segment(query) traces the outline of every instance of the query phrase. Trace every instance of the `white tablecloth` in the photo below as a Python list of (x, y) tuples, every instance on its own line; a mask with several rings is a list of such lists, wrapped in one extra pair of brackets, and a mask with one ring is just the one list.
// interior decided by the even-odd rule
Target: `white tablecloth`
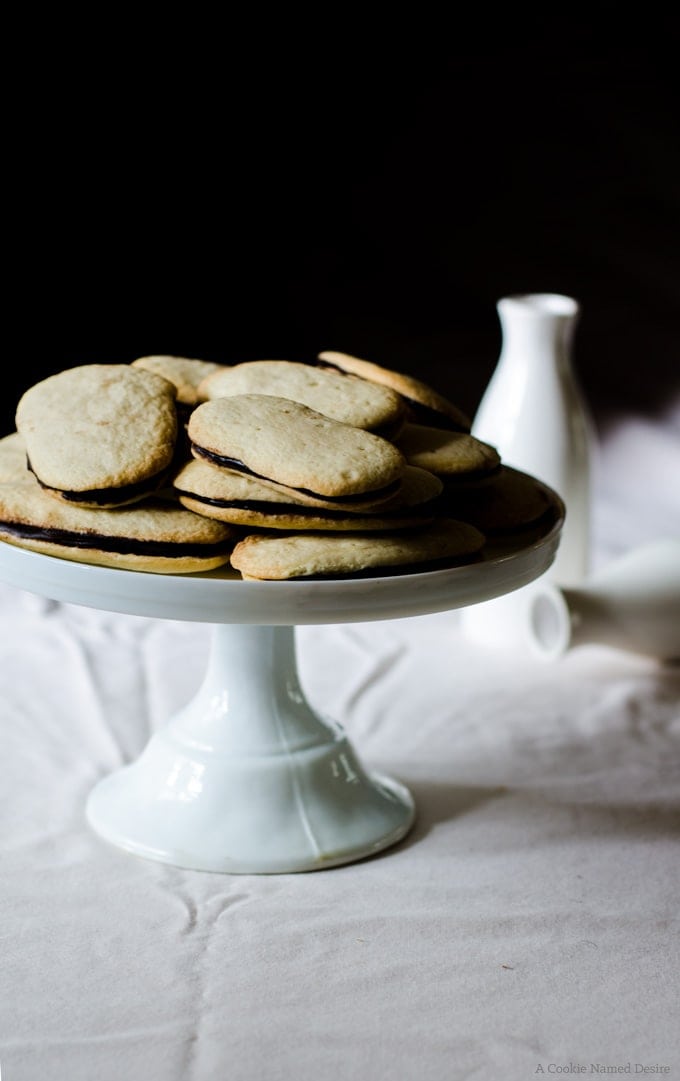
[[(418, 807), (417, 823), (404, 841), (371, 859), (318, 873), (263, 876), (190, 872), (126, 854), (94, 836), (83, 815), (87, 794), (98, 779), (138, 756), (153, 731), (193, 695), (204, 673), (210, 627), (122, 616), (47, 601), (5, 584), (0, 589), (0, 703), (4, 755), (0, 794), (1, 863), (0, 1062), (2, 1081), (213, 1081), (299, 1081), (349, 1078), (495, 1081), (612, 1072), (680, 1077), (680, 926), (680, 669), (600, 644), (582, 646), (549, 663), (511, 649), (486, 650), (464, 637), (457, 612), (394, 621), (297, 629), (300, 674), (311, 703), (343, 724), (364, 764), (378, 767), (409, 785)], [(673, 413), (658, 423), (631, 416), (603, 434), (594, 503), (594, 549), (596, 565), (657, 536), (680, 536), (680, 505), (672, 487), (680, 475), (680, 429)]]

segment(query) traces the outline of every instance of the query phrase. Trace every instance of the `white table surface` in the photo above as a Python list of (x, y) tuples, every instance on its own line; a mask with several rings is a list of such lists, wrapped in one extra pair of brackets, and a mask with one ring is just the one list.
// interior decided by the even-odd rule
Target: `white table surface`
[[(298, 628), (299, 671), (311, 703), (343, 724), (364, 762), (405, 781), (416, 798), (419, 819), (405, 841), (370, 860), (311, 874), (260, 876), (189, 872), (128, 855), (95, 837), (83, 817), (86, 797), (98, 779), (136, 757), (156, 729), (193, 695), (204, 673), (209, 626), (109, 613), (44, 600), (9, 585), (0, 588), (0, 709), (4, 767), (0, 792), (0, 1064), (2, 1081), (213, 1081), (327, 1081), (348, 1078), (494, 1081), (618, 1071), (680, 1078), (680, 669), (600, 645), (581, 646), (549, 664), (509, 648), (485, 649), (463, 637), (457, 611), (370, 623)], [(594, 503), (595, 566), (649, 539), (680, 534), (680, 505), (671, 494), (680, 471), (680, 428), (673, 412), (655, 423), (631, 416), (603, 434)]]

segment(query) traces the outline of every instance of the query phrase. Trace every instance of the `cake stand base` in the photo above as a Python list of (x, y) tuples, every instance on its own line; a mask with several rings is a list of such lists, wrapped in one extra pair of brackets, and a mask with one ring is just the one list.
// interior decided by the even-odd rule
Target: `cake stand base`
[(87, 821), (102, 838), (134, 854), (193, 870), (238, 873), (282, 873), (318, 870), (358, 860), (402, 840), (415, 820), (414, 802), (408, 790), (395, 780), (364, 770), (341, 727), (314, 712), (302, 691), (297, 672), (293, 626), (257, 626), (218, 624), (214, 626), (210, 658), (204, 682), (193, 700), (150, 740), (138, 760), (101, 780), (92, 790), (86, 806)]

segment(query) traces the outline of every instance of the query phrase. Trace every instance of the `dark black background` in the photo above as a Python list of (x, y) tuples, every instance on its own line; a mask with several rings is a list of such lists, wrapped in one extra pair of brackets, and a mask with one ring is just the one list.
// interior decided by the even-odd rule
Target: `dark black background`
[(321, 349), (337, 349), (421, 376), (472, 414), (497, 360), (501, 337), (495, 307), (500, 296), (520, 291), (555, 291), (575, 296), (583, 307), (574, 345), (574, 362), (600, 425), (626, 410), (657, 415), (680, 387), (678, 28), (674, 17), (632, 12), (627, 23), (617, 5), (605, 5), (582, 21), (558, 13), (532, 17), (483, 9), (475, 19), (450, 9), (446, 18), (395, 23), (393, 14), (368, 28), (364, 14), (325, 9), (294, 21), (257, 10), (247, 25), (176, 18), (172, 24), (77, 26), (42, 26), (38, 51), (24, 36), (17, 44), (26, 67), (6, 136), (8, 324), (2, 427), (11, 431), (18, 396), (39, 378), (75, 364), (129, 361), (147, 353), (172, 353), (230, 363), (257, 358), (312, 359)]

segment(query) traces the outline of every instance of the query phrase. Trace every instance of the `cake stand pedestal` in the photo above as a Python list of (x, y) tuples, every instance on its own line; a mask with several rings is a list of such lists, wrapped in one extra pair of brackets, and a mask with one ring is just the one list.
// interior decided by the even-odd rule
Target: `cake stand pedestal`
[(85, 808), (89, 824), (102, 838), (131, 853), (188, 869), (233, 873), (283, 873), (319, 870), (362, 859), (398, 842), (411, 829), (416, 811), (409, 791), (396, 780), (365, 769), (340, 725), (319, 715), (308, 703), (298, 677), (295, 650), (295, 626), (382, 620), (439, 612), (481, 602), (522, 587), (543, 574), (555, 559), (563, 518), (558, 504), (554, 516), (541, 528), (503, 545), (486, 545), (478, 561), (438, 571), (340, 580), (273, 582), (245, 582), (231, 570), (173, 576), (118, 570), (54, 558), (0, 542), (0, 581), (57, 600), (121, 613), (212, 624), (212, 644), (205, 677), (193, 700), (152, 737), (138, 759), (95, 784)]
[(246, 872), (291, 872), (331, 866), (370, 854), (404, 837), (414, 818), (414, 806), (407, 789), (393, 781), (364, 771), (341, 728), (317, 715), (308, 704), (297, 676), (293, 627), (215, 625), (206, 676), (195, 699), (151, 739), (138, 761), (99, 782), (86, 804), (89, 821), (98, 833), (124, 848), (174, 864), (204, 870)]

